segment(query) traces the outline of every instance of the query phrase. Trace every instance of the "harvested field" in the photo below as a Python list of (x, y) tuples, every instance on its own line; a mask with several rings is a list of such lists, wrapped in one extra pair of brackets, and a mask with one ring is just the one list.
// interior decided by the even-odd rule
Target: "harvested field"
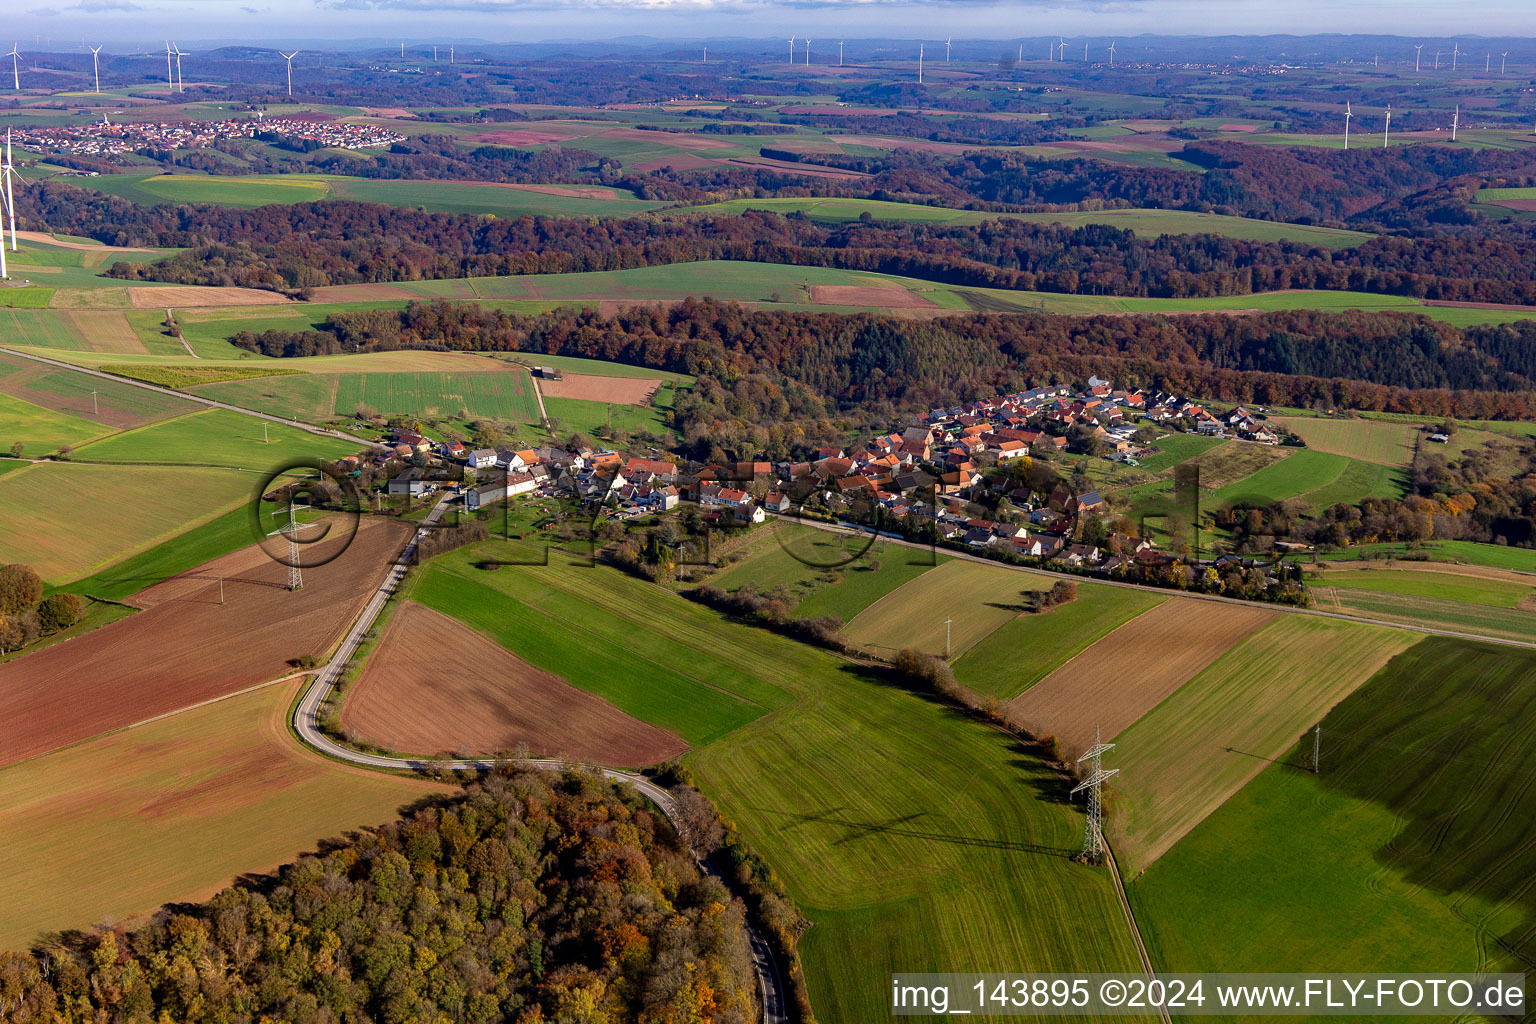
[(863, 172), (830, 169), (811, 164), (761, 158), (731, 158), (715, 162), (751, 168), (775, 170), (804, 176), (845, 180), (851, 180), (869, 176)]
[(48, 932), (88, 927), (107, 918), (122, 923), (137, 921), (166, 903), (205, 899), (243, 874), (276, 869), (328, 837), (393, 819), (401, 807), (450, 787), (339, 764), (301, 747), (286, 731), (287, 710), (298, 689), (297, 682), (271, 686), (87, 742), (0, 770), (0, 869), (7, 881), (6, 898), (0, 901), (0, 949), (22, 949)]
[(880, 286), (816, 285), (811, 287), (811, 300), (813, 304), (859, 306), (882, 308), (930, 308), (936, 306), (932, 301), (906, 289)]
[(1115, 784), (1123, 811), (1110, 819), (1110, 829), (1127, 878), (1145, 869), (1269, 764), (1284, 755), (1315, 722), (1395, 656), (1423, 638), (1407, 631), (1294, 614), (1285, 614), (1221, 657), (1119, 737), (1110, 767), (1123, 769)]
[(412, 292), (387, 284), (355, 284), (324, 286), (314, 289), (312, 300), (314, 304), (345, 302), (380, 301), (403, 301), (414, 297)]
[(1354, 458), (1381, 465), (1406, 466), (1411, 462), (1420, 431), (1412, 424), (1378, 420), (1316, 417), (1274, 417), (1273, 422), (1301, 438), (1310, 449)]
[(1536, 212), (1536, 199), (1517, 199), (1515, 200), (1502, 200), (1493, 202), (1492, 205), (1520, 212)]
[[(329, 564), (306, 570), (303, 590), (287, 591), (287, 567), (270, 559), (259, 546), (246, 548), (148, 588), (129, 601), (145, 611), (77, 638), (0, 665), (0, 764), (7, 764), (246, 688), (291, 672), (290, 662), (306, 654), (325, 656), (381, 579), (408, 531), (407, 525), (366, 519), (346, 552)], [(331, 539), (315, 545), (316, 556), (339, 543)], [(221, 577), (225, 603), (220, 605)]]
[(164, 286), (160, 287), (131, 287), (127, 289), (130, 302), (134, 308), (158, 308), (188, 306), (222, 306), (287, 304), (290, 300), (275, 292), (237, 287)]
[(580, 126), (566, 125), (558, 128), (524, 129), (503, 129), (481, 133), (466, 137), (466, 141), (479, 142), (516, 147), (542, 145), (561, 142), (587, 134)]
[(538, 386), (547, 397), (566, 398), (639, 406), (647, 405), (661, 383), (660, 379), (597, 376), (565, 373), (562, 380), (538, 380)]
[(533, 754), (567, 757), (589, 762), (630, 766), (648, 766), (683, 753), (688, 745), (675, 734), (633, 718), (604, 699), (574, 687), (556, 675), (534, 667), (490, 639), (453, 618), (410, 601), (396, 611), (360, 678), (349, 691), (341, 712), (341, 725), (352, 735), (387, 748), (426, 755), (447, 751), (471, 755), (510, 750), (526, 743)]
[(86, 341), (89, 350), (98, 352), (147, 354), (147, 350), (121, 310), (89, 310), (65, 314), (74, 324)]
[(1270, 609), (1212, 602), (1195, 605), (1188, 599), (1169, 599), (1118, 627), (1008, 704), (1009, 708), (1038, 730), (1056, 735), (1071, 751), (1086, 749), (1092, 743), (1096, 726), (1106, 742), (1137, 721), (1231, 648), (1280, 614)]
[(855, 642), (892, 650), (912, 648), (940, 655), (945, 650), (946, 618), (953, 618), (948, 628), (951, 655), (957, 657), (1022, 612), (1021, 592), (1049, 588), (1054, 581), (1050, 577), (955, 558), (929, 570), (867, 607), (846, 626), (843, 634)]

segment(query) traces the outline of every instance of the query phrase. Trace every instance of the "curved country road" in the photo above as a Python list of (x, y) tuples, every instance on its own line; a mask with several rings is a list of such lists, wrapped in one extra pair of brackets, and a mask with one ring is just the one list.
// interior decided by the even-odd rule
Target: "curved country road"
[[(372, 628), (389, 596), (397, 589), (415, 555), (418, 545), (445, 510), (450, 499), (445, 494), (426, 517), (349, 630), (333, 656), (316, 675), (295, 709), (293, 727), (301, 740), (324, 755), (358, 765), (377, 768), (414, 770), (439, 769), (483, 769), (495, 766), (490, 759), (453, 759), (441, 760), (375, 755), (354, 750), (334, 741), (318, 727), (318, 712), (345, 665), (352, 659), (364, 635)], [(784, 979), (768, 941), (749, 920), (748, 936), (764, 1009), (763, 1024), (788, 1024)], [(637, 774), (594, 765), (576, 765), (615, 781), (628, 783), (649, 799), (661, 812), (676, 823), (678, 811), (675, 801), (665, 789)], [(558, 771), (573, 765), (569, 760), (531, 760), (536, 767)], [(702, 871), (719, 878), (719, 873), (702, 860), (698, 863)]]

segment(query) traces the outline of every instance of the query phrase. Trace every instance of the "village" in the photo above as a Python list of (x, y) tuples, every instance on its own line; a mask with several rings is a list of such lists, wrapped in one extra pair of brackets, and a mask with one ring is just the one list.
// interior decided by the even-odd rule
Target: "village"
[(257, 118), (199, 121), (111, 123), (104, 114), (102, 122), (83, 125), (20, 128), (16, 136), (17, 144), (35, 151), (102, 157), (118, 155), (144, 150), (169, 150), (205, 147), (225, 139), (271, 136), (314, 143), (326, 147), (353, 150), (383, 147), (405, 139), (399, 133), (373, 125), (289, 118), (263, 119), (258, 111)]
[[(460, 441), (437, 441), (411, 430), (393, 432), (393, 446), (373, 456), (377, 464), (395, 467), (385, 489), (391, 498), (432, 503), (446, 491), (465, 513), (478, 513), (521, 495), (577, 502), (597, 520), (633, 521), (693, 504), (706, 527), (737, 529), (764, 523), (770, 515), (789, 515), (971, 551), (976, 554), (1119, 578), (1198, 569), (1182, 552), (1161, 551), (1153, 538), (1139, 535), (1078, 472), (1070, 481), (1056, 473), (1053, 463), (1101, 458), (1133, 466), (1155, 448), (1156, 439), (1172, 433), (1193, 433), (1263, 445), (1278, 445), (1283, 439), (1258, 409), (1239, 406), (1221, 413), (1177, 394), (1118, 389), (1109, 381), (1092, 378), (1081, 391), (1058, 384), (927, 412), (916, 424), (845, 448), (821, 448), (800, 461), (756, 461), (719, 465), (695, 465), (654, 451), (638, 456), (586, 445), (472, 450)], [(1218, 571), (1252, 568), (1251, 560), (1225, 554), (1204, 564)]]

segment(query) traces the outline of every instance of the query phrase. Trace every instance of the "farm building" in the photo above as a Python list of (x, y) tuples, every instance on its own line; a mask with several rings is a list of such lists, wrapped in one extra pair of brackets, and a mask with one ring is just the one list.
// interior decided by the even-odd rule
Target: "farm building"
[(548, 366), (534, 366), (531, 371), (533, 376), (543, 379), (559, 381), (563, 379), (561, 372), (556, 368)]
[(466, 509), (473, 510), (500, 500), (533, 491), (536, 487), (536, 482), (532, 474), (517, 472), (507, 473), (503, 480), (477, 488), (472, 488), (466, 491), (464, 497)]

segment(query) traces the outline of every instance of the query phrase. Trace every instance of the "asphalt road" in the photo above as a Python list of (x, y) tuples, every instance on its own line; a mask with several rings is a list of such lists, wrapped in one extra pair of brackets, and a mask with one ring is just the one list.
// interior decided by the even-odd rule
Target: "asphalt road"
[[(446, 510), (452, 496), (444, 495), (425, 518), (341, 642), (335, 654), (317, 674), (296, 707), (293, 726), (300, 740), (327, 756), (367, 767), (420, 771), (432, 769), (488, 769), (496, 764), (490, 759), (452, 759), (442, 760), (396, 757), (366, 753), (346, 747), (327, 736), (318, 726), (318, 712), (343, 670), (379, 616), (388, 598), (398, 587), (414, 557), (419, 543)], [(788, 1024), (784, 978), (767, 939), (749, 921), (748, 934), (764, 1012), (764, 1024)], [(677, 825), (678, 807), (668, 791), (640, 775), (610, 768), (555, 759), (531, 760), (537, 767), (557, 771), (576, 766), (616, 781), (628, 783), (650, 800), (664, 814)], [(725, 882), (711, 865), (699, 860), (700, 869)]]
[(378, 448), (380, 443), (340, 431), (318, 427), (291, 419), (205, 398), (197, 395), (119, 376), (11, 348), (0, 347), (0, 352), (53, 366), (174, 397), (214, 408), (222, 409), (296, 428), (312, 434), (352, 441), (369, 448)]

